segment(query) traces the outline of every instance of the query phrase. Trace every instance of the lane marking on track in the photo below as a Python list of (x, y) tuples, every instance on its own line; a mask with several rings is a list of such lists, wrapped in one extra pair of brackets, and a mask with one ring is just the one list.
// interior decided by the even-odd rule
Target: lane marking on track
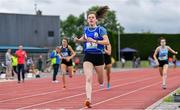
[[(37, 104), (33, 104), (31, 105), (18, 108), (17, 107), (18, 110), (22, 109), (26, 109), (37, 106), (46, 104), (55, 102), (67, 99), (76, 97), (80, 96), (85, 95), (85, 91), (84, 93), (82, 93), (70, 96), (57, 99), (44, 102), (39, 103)], [(130, 84), (134, 84), (135, 83), (144, 81), (152, 79), (158, 78), (160, 77), (155, 76), (153, 77), (143, 79), (130, 82), (122, 84), (119, 84), (115, 86), (112, 86), (111, 89), (114, 88), (115, 88), (128, 85)], [(96, 90), (91, 93), (93, 93), (100, 92), (98, 91), (106, 90), (106, 88), (101, 89), (97, 90)]]
[[(136, 69), (124, 69), (123, 71), (119, 70), (121, 71), (115, 71), (111, 73), (114, 74), (128, 74), (126, 73), (121, 73), (123, 72), (127, 72), (136, 71), (134, 70), (138, 71), (142, 71), (142, 69), (140, 68)], [(27, 79), (27, 81), (31, 81), (35, 80), (35, 81), (40, 79)], [(48, 78), (42, 78), (43, 81), (47, 79), (50, 79)], [(6, 94), (1, 94), (0, 92), (0, 95), (8, 95)], [(80, 77), (78, 76), (73, 76), (76, 77)], [(79, 76), (82, 77), (84, 76)], [(11, 86), (13, 85), (8, 85)], [(1, 86), (1, 82), (0, 84)], [(5, 88), (7, 88), (6, 86)], [(9, 94), (11, 94), (10, 92)], [(127, 77), (127, 79), (128, 79), (128, 78)], [(15, 79), (15, 81), (16, 81), (16, 80)], [(3, 83), (3, 85), (4, 85), (4, 84)], [(18, 88), (19, 88), (19, 87), (18, 86)], [(41, 88), (41, 90), (42, 90), (42, 89)], [(1, 90), (0, 89), (0, 91), (1, 91)], [(29, 91), (28, 90), (28, 92), (29, 92)], [(30, 90), (30, 92), (31, 92), (31, 91)]]
[[(18, 100), (21, 99), (34, 97), (39, 96), (45, 95), (58, 92), (65, 91), (63, 90), (54, 90), (56, 91), (51, 91), (43, 93), (42, 93), (31, 95), (24, 96), (15, 98), (8, 99), (4, 100), (0, 100), (0, 103), (4, 103), (10, 101)], [(122, 79), (111, 81), (114, 82), (121, 81), (131, 79), (136, 79), (134, 78), (125, 78), (127, 79)], [(85, 86), (79, 86), (81, 87), (77, 87), (69, 89), (67, 90), (73, 90), (83, 88), (85, 88)], [(144, 78), (149, 76), (143, 76), (145, 77), (141, 77)], [(93, 85), (96, 86), (100, 84), (98, 84)]]
[[(156, 85), (162, 82), (163, 81), (158, 81), (158, 82), (148, 85), (149, 86), (142, 87), (138, 89), (136, 89), (132, 91), (126, 93), (113, 97), (106, 100), (101, 101), (94, 104), (92, 104), (92, 107), (96, 106), (109, 101), (122, 97), (128, 95), (142, 90)], [(176, 77), (171, 79), (169, 80), (172, 80), (178, 78)], [(84, 107), (79, 110), (86, 109)]]

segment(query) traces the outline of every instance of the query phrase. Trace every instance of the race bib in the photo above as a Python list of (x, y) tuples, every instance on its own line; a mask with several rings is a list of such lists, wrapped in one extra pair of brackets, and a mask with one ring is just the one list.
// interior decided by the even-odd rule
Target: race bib
[(159, 60), (167, 60), (167, 56), (161, 56), (163, 57), (159, 57)]
[(88, 42), (86, 44), (87, 49), (96, 48), (97, 48), (97, 44), (96, 43), (92, 43)]
[(61, 53), (63, 57), (67, 57), (68, 56), (68, 52), (63, 52)]

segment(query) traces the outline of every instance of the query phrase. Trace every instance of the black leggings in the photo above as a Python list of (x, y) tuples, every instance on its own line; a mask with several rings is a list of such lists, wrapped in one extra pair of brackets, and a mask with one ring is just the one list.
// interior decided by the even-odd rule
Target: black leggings
[(18, 81), (21, 81), (21, 77), (20, 73), (22, 73), (22, 79), (24, 80), (25, 79), (25, 75), (24, 64), (18, 64), (18, 74), (17, 72), (18, 76)]
[(14, 78), (14, 73), (17, 74), (17, 66), (13, 66), (12, 75)]
[(53, 74), (53, 81), (57, 80), (56, 79), (56, 77), (58, 73), (59, 68), (59, 64), (53, 64), (53, 71), (54, 69)]

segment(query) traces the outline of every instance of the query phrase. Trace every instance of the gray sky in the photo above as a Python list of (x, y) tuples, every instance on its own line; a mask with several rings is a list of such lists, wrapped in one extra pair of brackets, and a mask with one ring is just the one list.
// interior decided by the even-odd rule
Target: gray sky
[(107, 5), (109, 6), (111, 10), (115, 10), (116, 12), (118, 21), (125, 27), (125, 32), (145, 32), (149, 31), (157, 33), (180, 33), (180, 0), (0, 0), (0, 12), (7, 13), (5, 12), (12, 13), (22, 13), (33, 14), (34, 12), (34, 4), (36, 1), (37, 5), (38, 3), (37, 8), (43, 11), (43, 14), (48, 15), (60, 15), (61, 19), (65, 19), (69, 14), (73, 14), (77, 16), (83, 12), (87, 11), (91, 6), (98, 5), (102, 6), (103, 5)]

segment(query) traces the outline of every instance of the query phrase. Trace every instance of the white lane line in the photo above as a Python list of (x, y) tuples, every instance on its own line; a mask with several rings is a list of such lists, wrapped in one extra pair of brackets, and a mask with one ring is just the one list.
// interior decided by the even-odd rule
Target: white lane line
[[(101, 101), (94, 104), (92, 104), (92, 107), (96, 106), (109, 101), (122, 97), (128, 95), (142, 90), (156, 85), (162, 82), (163, 81), (159, 81), (159, 82), (154, 83), (144, 87), (142, 87), (138, 89), (136, 89), (132, 91), (126, 93), (113, 97), (106, 100)], [(172, 80), (176, 78), (178, 77), (176, 77), (171, 79)], [(81, 110), (85, 108), (84, 107), (82, 108), (81, 109)]]
[[(112, 74), (117, 74), (118, 73), (119, 74), (119, 72), (124, 72), (124, 71), (134, 71), (134, 70), (141, 70), (141, 69), (126, 69), (122, 71), (115, 71), (115, 72), (113, 72)], [(126, 80), (126, 79), (130, 79), (130, 78), (126, 78), (126, 79), (115, 80), (111, 82), (120, 81), (120, 80)], [(8, 95), (8, 94), (12, 94), (12, 93), (9, 93), (7, 94), (7, 93), (4, 93), (2, 94), (1, 92), (0, 95)], [(25, 90), (23, 92), (28, 93), (28, 92), (32, 92), (32, 90), (30, 91), (29, 90)], [(46, 79), (49, 79), (49, 78), (43, 78), (43, 81), (46, 81)], [(44, 90), (45, 88), (38, 89), (38, 92), (39, 90)], [(30, 81), (32, 81), (32, 80), (38, 80), (38, 79), (31, 79)], [(126, 74), (126, 73), (123, 73), (123, 74)], [(149, 75), (146, 75), (146, 76), (149, 76)], [(75, 77), (78, 77), (78, 76), (75, 76)], [(18, 87), (18, 88), (21, 88), (21, 87)], [(12, 85), (10, 85), (11, 87)], [(40, 82), (43, 83), (43, 82)], [(0, 101), (2, 101), (0, 100)], [(121, 73), (120, 73), (121, 74)], [(82, 76), (83, 77), (83, 76)], [(29, 80), (28, 81), (29, 81)], [(17, 88), (16, 89), (17, 89)], [(34, 91), (34, 90), (33, 90)]]
[[(0, 103), (4, 103), (5, 102), (17, 100), (21, 99), (34, 97), (39, 96), (45, 95), (58, 92), (63, 91), (65, 90), (56, 90), (54, 91), (53, 91), (42, 93), (31, 95), (24, 96), (20, 97), (14, 98), (3, 100), (0, 101)], [(136, 79), (134, 78), (125, 78), (127, 79), (122, 79), (111, 81), (114, 82), (121, 81), (131, 79)], [(81, 87), (77, 87), (69, 89), (67, 90), (71, 90), (83, 88), (86, 86), (79, 86)], [(99, 85), (97, 84), (93, 85), (95, 86)], [(141, 78), (147, 77), (148, 76), (145, 76)]]
[[(0, 95), (6, 95), (11, 94), (13, 93), (7, 93), (9, 94), (5, 93), (2, 93), (4, 94), (0, 93)], [(31, 91), (27, 90), (22, 91), (25, 92), (32, 92), (32, 89)], [(116, 81), (125, 80), (125, 79), (121, 79), (119, 80), (113, 80)], [(113, 75), (115, 73), (116, 74), (119, 72), (114, 72), (113, 71)], [(40, 88), (42, 89), (38, 89), (38, 90), (42, 90), (46, 88)], [(15, 89), (22, 88), (20, 86), (17, 88)], [(126, 79), (130, 79), (131, 78), (126, 78)], [(4, 89), (7, 88), (6, 86)], [(122, 71), (118, 71), (120, 72)], [(71, 83), (70, 85), (72, 85)], [(37, 79), (36, 78), (36, 80), (37, 80)], [(43, 83), (43, 82), (42, 81), (42, 83)], [(18, 85), (19, 85), (19, 84), (18, 83)], [(11, 86), (12, 86), (12, 85), (11, 84)], [(34, 86), (33, 85), (33, 87), (34, 87)], [(0, 89), (0, 91), (1, 91), (1, 90)]]
[[(67, 99), (72, 98), (79, 96), (85, 95), (85, 91), (84, 93), (82, 93), (70, 96), (57, 99), (44, 102), (39, 103), (37, 104), (33, 104), (31, 105), (18, 108), (18, 110), (22, 109), (26, 109), (37, 106), (46, 104), (55, 102)], [(158, 78), (160, 77), (155, 76), (153, 77), (143, 79), (130, 82), (122, 84), (119, 84), (115, 86), (112, 86), (111, 89), (114, 88), (124, 86), (131, 84), (132, 84), (143, 81), (153, 79)], [(92, 92), (93, 93), (100, 92), (98, 91), (106, 90), (106, 88), (102, 88), (104, 89), (99, 89)]]

